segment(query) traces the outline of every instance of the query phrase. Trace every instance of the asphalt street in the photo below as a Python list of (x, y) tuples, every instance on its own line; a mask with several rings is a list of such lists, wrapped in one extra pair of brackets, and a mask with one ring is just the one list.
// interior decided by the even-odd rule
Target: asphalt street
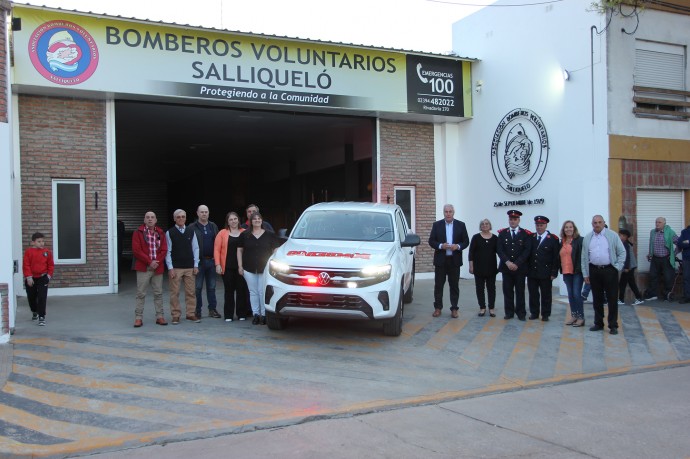
[[(20, 299), (16, 332), (9, 344), (0, 347), (0, 457), (74, 457), (107, 452), (104, 457), (183, 457), (209, 450), (203, 457), (265, 457), (278, 454), (285, 457), (445, 457), (588, 456), (597, 457), (687, 457), (688, 367), (690, 363), (690, 313), (683, 304), (658, 302), (620, 307), (621, 334), (615, 335), (563, 326), (568, 309), (562, 301), (556, 302), (550, 322), (505, 320), (499, 305), (496, 318), (478, 317), (473, 281), (461, 281), (461, 318), (451, 319), (447, 306), (441, 318), (432, 318), (432, 280), (418, 280), (414, 300), (406, 309), (402, 337), (385, 337), (376, 323), (295, 320), (283, 331), (204, 317), (201, 323), (156, 326), (150, 297), (146, 305), (143, 328), (133, 328), (134, 290), (125, 273), (120, 294), (49, 298), (46, 328), (35, 326), (24, 299)], [(586, 306), (586, 320), (592, 324), (591, 304)]]

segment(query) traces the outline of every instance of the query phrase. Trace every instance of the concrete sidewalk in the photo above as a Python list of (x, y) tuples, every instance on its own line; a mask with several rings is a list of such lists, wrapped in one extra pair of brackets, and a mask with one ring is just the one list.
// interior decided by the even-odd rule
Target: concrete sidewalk
[(88, 456), (95, 459), (186, 459), (190, 457), (217, 458), (279, 458), (283, 459), (358, 458), (514, 458), (521, 457), (553, 459), (558, 458), (687, 458), (690, 454), (690, 383), (690, 366), (605, 378), (461, 400), (446, 403), (393, 410), (357, 416), (324, 420), (286, 427), (184, 442), (177, 442)]

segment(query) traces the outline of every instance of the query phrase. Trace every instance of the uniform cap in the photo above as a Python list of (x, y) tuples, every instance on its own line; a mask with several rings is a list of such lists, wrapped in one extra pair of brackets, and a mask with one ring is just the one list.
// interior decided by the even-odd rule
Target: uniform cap
[(534, 219), (535, 223), (549, 223), (550, 220), (547, 217), (543, 216), (535, 216)]
[(523, 213), (517, 210), (509, 210), (506, 214), (510, 217), (521, 217)]

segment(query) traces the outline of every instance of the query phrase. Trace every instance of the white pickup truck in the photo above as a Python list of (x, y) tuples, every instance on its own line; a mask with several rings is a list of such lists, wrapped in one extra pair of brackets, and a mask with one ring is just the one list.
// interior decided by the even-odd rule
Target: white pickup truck
[(375, 320), (383, 322), (384, 335), (399, 336), (402, 331), (404, 304), (412, 301), (415, 269), (415, 247), (420, 244), (420, 237), (410, 232), (402, 210), (398, 205), (354, 202), (331, 202), (313, 205), (304, 211), (287, 240), (270, 259), (264, 272), (267, 327), (273, 330), (283, 329), (290, 317), (333, 318)]

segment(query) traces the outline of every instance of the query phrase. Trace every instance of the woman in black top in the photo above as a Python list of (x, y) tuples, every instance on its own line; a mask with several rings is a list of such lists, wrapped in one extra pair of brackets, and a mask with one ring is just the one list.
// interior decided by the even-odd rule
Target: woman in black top
[(477, 298), (480, 308), (479, 316), (482, 317), (486, 315), (485, 287), (488, 294), (488, 304), (490, 317), (495, 317), (494, 308), (496, 293), (496, 286), (495, 286), (497, 271), (497, 236), (492, 233), (492, 225), (488, 219), (484, 219), (479, 224), (480, 233), (475, 234), (472, 238), (469, 247), (469, 270), (471, 274), (474, 274)]
[(264, 230), (262, 215), (255, 211), (251, 216), (251, 228), (243, 232), (238, 241), (237, 257), (238, 261), (238, 273), (243, 276), (248, 286), (251, 306), (254, 317), (252, 324), (266, 324), (265, 309), (263, 298), (264, 285), (263, 272), (269, 258), (281, 244), (275, 233)]

